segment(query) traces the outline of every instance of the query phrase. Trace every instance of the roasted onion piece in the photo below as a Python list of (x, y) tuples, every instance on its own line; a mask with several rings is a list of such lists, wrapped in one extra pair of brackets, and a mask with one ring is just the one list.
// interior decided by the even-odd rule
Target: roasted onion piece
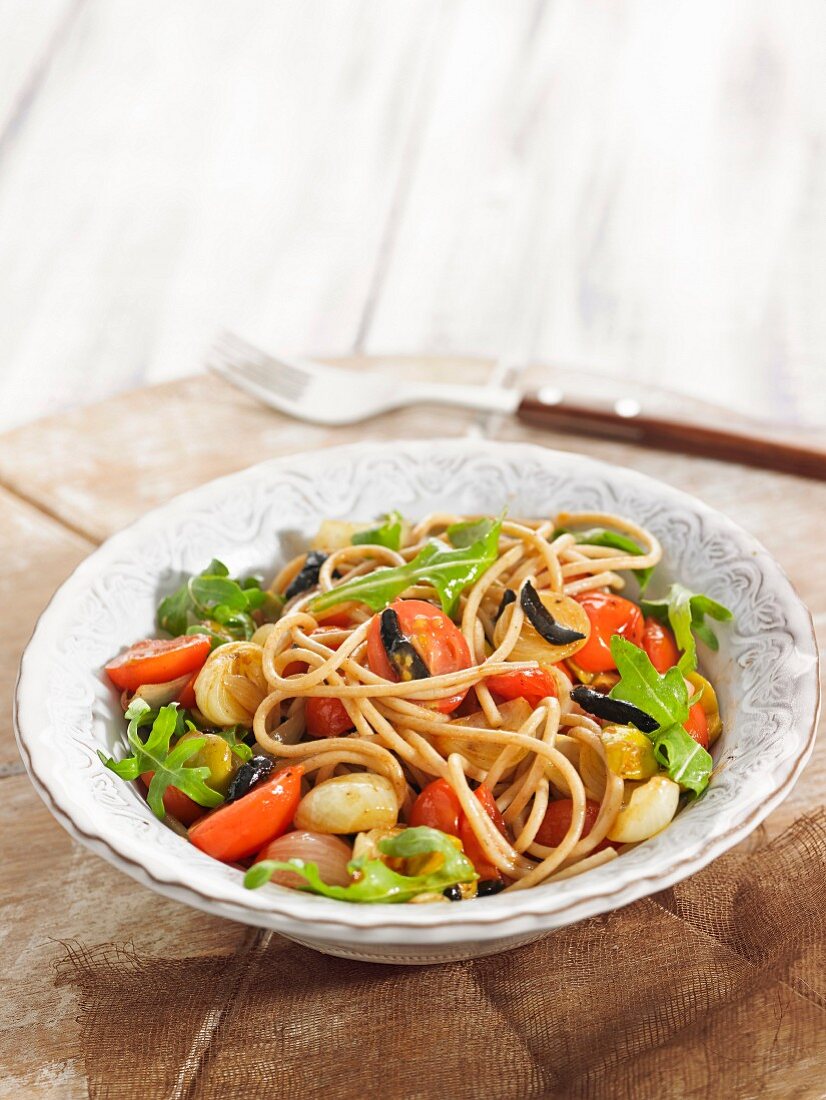
[(269, 689), (262, 669), (263, 648), (251, 642), (233, 642), (218, 647), (209, 656), (195, 682), (195, 693), (198, 709), (211, 724), (222, 727), (227, 727), (240, 724), (250, 726), (256, 710)]
[[(346, 867), (352, 856), (351, 847), (337, 836), (300, 830), (295, 830), (285, 834), (270, 843), (262, 852), (256, 862), (262, 860), (285, 861), (296, 859), (317, 865), (320, 877), (327, 885), (346, 886), (353, 880)], [(271, 881), (284, 887), (299, 888), (307, 884), (299, 874), (284, 870), (274, 872)]]
[[(554, 664), (565, 659), (578, 651), (585, 643), (590, 632), (590, 621), (583, 607), (571, 597), (555, 593), (543, 592), (538, 594), (538, 600), (558, 625), (577, 635), (577, 639), (563, 644), (553, 645), (537, 631), (526, 615), (519, 637), (508, 659), (514, 661), (537, 661), (543, 665)], [(513, 613), (514, 601), (504, 607), (494, 629), (494, 646), (500, 644), (510, 624)]]

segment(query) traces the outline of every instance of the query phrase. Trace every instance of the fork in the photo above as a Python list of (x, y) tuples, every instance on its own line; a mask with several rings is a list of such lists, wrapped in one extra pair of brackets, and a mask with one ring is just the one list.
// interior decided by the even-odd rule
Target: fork
[(491, 412), (516, 412), (520, 396), (514, 391), (495, 386), (454, 385), (439, 383), (411, 383), (370, 375), (294, 357), (271, 357), (232, 334), (224, 333), (214, 344), (207, 365), (211, 370), (270, 406), (295, 418), (316, 423), (335, 425), (355, 423), (393, 409), (415, 404), (449, 405)]
[(215, 342), (207, 362), (207, 368), (270, 407), (300, 420), (329, 425), (353, 424), (396, 408), (419, 404), (461, 407), (479, 411), (513, 414), (526, 423), (551, 430), (617, 440), (633, 444), (743, 464), (826, 481), (826, 451), (765, 437), (762, 426), (739, 432), (647, 414), (639, 402), (631, 398), (608, 401), (590, 400), (587, 406), (568, 399), (562, 391), (549, 385), (525, 394), (499, 385), (472, 385), (405, 381), (328, 366), (299, 357), (271, 356), (227, 332)]

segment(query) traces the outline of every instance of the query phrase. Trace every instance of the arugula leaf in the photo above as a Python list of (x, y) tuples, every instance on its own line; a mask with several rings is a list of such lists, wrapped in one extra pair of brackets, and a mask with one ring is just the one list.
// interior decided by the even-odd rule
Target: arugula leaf
[[(246, 611), (248, 606), (248, 598), (247, 591), (241, 587), (239, 583), (224, 576), (201, 574), (191, 578), (187, 587), (195, 611), (212, 612), (214, 618), (219, 617), (214, 613), (221, 609), (227, 614)], [(252, 590), (262, 596), (260, 588)]]
[(227, 741), (234, 755), (235, 755), (245, 762), (251, 759), (253, 755), (253, 749), (245, 742), (244, 738), (249, 735), (250, 731), (248, 728), (241, 725), (236, 725), (231, 727), (215, 729), (215, 733)]
[(487, 516), (474, 521), (457, 522), (448, 526), (445, 533), (453, 546), (457, 548), (465, 548), (486, 537), (495, 522)]
[(713, 763), (710, 754), (692, 738), (683, 727), (694, 699), (689, 699), (686, 684), (682, 674), (678, 668), (669, 669), (663, 676), (658, 673), (645, 652), (621, 636), (615, 635), (611, 641), (611, 651), (621, 678), (610, 693), (611, 697), (633, 704), (653, 717), (660, 727), (648, 735), (654, 743), (654, 756), (672, 780), (699, 795), (707, 786)]
[(296, 859), (287, 861), (261, 861), (248, 870), (243, 880), (245, 887), (252, 889), (259, 887), (269, 880), (274, 872), (280, 870), (294, 871), (306, 880), (308, 891), (337, 900), (366, 903), (391, 903), (404, 902), (423, 892), (440, 892), (448, 886), (475, 881), (477, 876), (472, 863), (447, 835), (430, 827), (421, 826), (405, 829), (398, 835), (379, 841), (379, 849), (384, 855), (403, 859), (428, 854), (440, 854), (443, 858), (437, 869), (427, 874), (408, 876), (393, 870), (382, 860), (363, 858), (349, 862), (348, 869), (356, 880), (347, 886), (331, 886), (321, 880), (317, 864)]
[(450, 548), (436, 539), (427, 544), (412, 561), (403, 566), (377, 569), (370, 573), (339, 585), (313, 599), (309, 605), (310, 610), (322, 611), (342, 602), (357, 601), (365, 603), (374, 611), (380, 610), (416, 583), (430, 583), (439, 595), (443, 610), (449, 615), (455, 611), (461, 592), (478, 580), (496, 559), (501, 521), (495, 521), (484, 537), (464, 548)]
[[(184, 731), (183, 713), (177, 704), (161, 707), (159, 711), (153, 711), (143, 699), (135, 698), (124, 715), (128, 719), (127, 738), (134, 755), (118, 761), (98, 750), (98, 755), (104, 765), (124, 780), (133, 780), (145, 772), (155, 772), (148, 786), (147, 801), (156, 818), (163, 819), (165, 815), (163, 797), (168, 787), (174, 786), (202, 806), (215, 807), (224, 802), (223, 797), (205, 784), (211, 772), (207, 766), (186, 767), (184, 763), (204, 746), (205, 739), (200, 737), (181, 742), (170, 748), (172, 737), (178, 738)], [(141, 729), (152, 726), (144, 740), (140, 734)]]
[[(641, 556), (646, 552), (629, 537), (623, 534), (603, 528), (595, 528), (579, 532), (564, 527), (555, 529), (552, 539), (562, 534), (573, 534), (577, 543), (581, 544), (607, 547), (634, 556)], [(641, 593), (645, 590), (654, 571), (654, 566), (650, 566), (644, 569), (633, 571), (637, 579)]]
[(275, 622), (279, 617), (286, 601), (283, 594), (275, 593), (263, 588), (263, 578), (257, 575), (251, 575), (238, 581), (246, 594), (248, 610), (258, 610), (264, 622)]
[(188, 627), (186, 631), (186, 635), (203, 635), (209, 637), (211, 645), (211, 651), (230, 641), (236, 640), (229, 632), (219, 628), (217, 623), (213, 624), (214, 625), (197, 623)]
[(692, 791), (697, 796), (706, 788), (713, 764), (710, 754), (680, 725), (674, 725), (658, 732), (654, 737), (654, 755), (669, 777), (683, 788)]
[(355, 533), (350, 541), (354, 545), (361, 545), (370, 544), (383, 546), (395, 551), (400, 550), (403, 526), (403, 517), (399, 511), (393, 510), (384, 517), (385, 522), (378, 526)]
[(644, 651), (620, 635), (614, 635), (610, 642), (611, 652), (621, 679), (610, 691), (610, 697), (628, 702), (652, 716), (661, 728), (684, 722), (688, 716), (688, 691), (681, 672), (676, 668), (669, 669), (665, 675), (660, 675)]
[(233, 612), (227, 609), (222, 605), (218, 605), (214, 610), (214, 621), (230, 634), (234, 639), (247, 640), (252, 637), (256, 629), (256, 623), (247, 612)]
[(697, 657), (695, 635), (715, 652), (719, 644), (715, 634), (705, 620), (706, 614), (718, 621), (730, 621), (733, 616), (728, 608), (707, 596), (693, 592), (681, 584), (673, 583), (666, 596), (660, 599), (641, 601), (641, 607), (645, 615), (653, 616), (663, 622), (668, 621), (674, 634), (678, 646), (683, 652), (678, 666), (685, 675), (697, 669)]
[(251, 637), (257, 626), (250, 613), (264, 607), (269, 615), (279, 612), (283, 602), (262, 589), (260, 578), (252, 577), (239, 580), (229, 578), (227, 567), (215, 558), (202, 573), (192, 576), (175, 592), (162, 600), (158, 607), (157, 618), (159, 627), (173, 636), (195, 633), (209, 633), (214, 648), (228, 640), (245, 640)]
[(169, 596), (165, 597), (159, 604), (157, 612), (157, 620), (159, 628), (176, 637), (186, 634), (190, 623), (189, 614), (191, 603), (186, 584), (182, 586)]

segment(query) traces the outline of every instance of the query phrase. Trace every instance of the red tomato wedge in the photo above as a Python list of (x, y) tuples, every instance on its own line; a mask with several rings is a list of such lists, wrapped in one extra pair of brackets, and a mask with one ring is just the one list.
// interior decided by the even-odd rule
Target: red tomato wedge
[(194, 686), (199, 672), (195, 672), (181, 692), (178, 700), (181, 706), (186, 709), (193, 709), (196, 705), (196, 700)]
[[(168, 787), (164, 793), (163, 798), (164, 809), (184, 825), (188, 827), (193, 824), (206, 813), (206, 809), (198, 804), (183, 792), (174, 787)], [(154, 771), (149, 771), (141, 774), (141, 779), (147, 788), (154, 775)]]
[[(482, 881), (502, 881), (503, 876), (494, 863), (490, 862), (481, 845), (474, 833), (466, 817), (462, 818), (459, 834), (465, 853), (472, 862), (477, 873)], [(482, 785), (475, 790), (474, 794), (498, 830), (503, 836), (507, 837), (507, 828), (503, 818), (488, 787)]]
[(673, 634), (670, 629), (655, 619), (647, 618), (644, 623), (643, 648), (654, 666), (658, 673), (663, 674), (679, 662), (679, 652)]
[(709, 740), (708, 722), (706, 714), (702, 706), (701, 702), (697, 702), (689, 709), (689, 716), (684, 725), (684, 727), (691, 737), (704, 748), (708, 750)]
[[(413, 599), (399, 599), (388, 605), (398, 616), (400, 629), (420, 655), (432, 676), (448, 674), (470, 667), (472, 662), (467, 642), (459, 629), (443, 611), (426, 601)], [(370, 671), (387, 680), (398, 682), (399, 678), (389, 660), (380, 636), (380, 613), (372, 618), (367, 635), (367, 657)], [(459, 706), (467, 693), (466, 689), (434, 704), (434, 709), (449, 714)]]
[(475, 797), (478, 799), (498, 830), (503, 836), (507, 837), (508, 833), (506, 824), (503, 816), (496, 803), (490, 788), (482, 784), (475, 791)]
[(352, 604), (349, 608), (337, 609), (320, 613), (319, 624), (322, 629), (329, 628), (347, 628), (351, 626), (352, 622), (351, 610)]
[(210, 652), (210, 638), (204, 635), (189, 635), (167, 640), (146, 640), (137, 643), (124, 653), (115, 658), (105, 666), (105, 671), (114, 685), (123, 690), (133, 691), (145, 684), (165, 683), (196, 672), (203, 666)]
[[(502, 876), (496, 866), (489, 862), (465, 817), (458, 797), (445, 779), (440, 778), (427, 785), (416, 798), (411, 811), (409, 824), (413, 826), (428, 826), (457, 837), (462, 841), (463, 848), (482, 880), (501, 880)], [(501, 834), (507, 837), (507, 827), (489, 788), (483, 785), (473, 792)]]
[(463, 816), (459, 799), (446, 779), (440, 778), (426, 785), (413, 803), (410, 815), (410, 826), (428, 826), (453, 836), (459, 837), (460, 822)]
[(310, 697), (306, 699), (305, 712), (306, 730), (309, 735), (315, 737), (335, 737), (345, 734), (353, 729), (354, 725), (343, 704), (339, 699), (324, 697)]
[(284, 677), (300, 674), (304, 674), (308, 670), (308, 666), (306, 662), (294, 661), (291, 662), (282, 670), (281, 675)]
[[(292, 661), (285, 666), (281, 673), (281, 677), (289, 677), (294, 675), (307, 673), (309, 667), (307, 663), (303, 661)], [(318, 634), (323, 635), (327, 627), (333, 626), (332, 617), (325, 620), (320, 629), (312, 631), (313, 634)], [(341, 643), (337, 642), (332, 643), (327, 640), (326, 642), (322, 636), (321, 640), (332, 649), (337, 649)], [(345, 626), (349, 623), (339, 622), (335, 626)]]
[(478, 699), (475, 688), (470, 688), (462, 702), (453, 714), (453, 718), (463, 717), (467, 717), (480, 709)]
[(534, 709), (545, 697), (557, 695), (556, 682), (549, 672), (541, 668), (535, 668), (488, 677), (485, 682), (489, 690), (505, 701), (523, 697)]
[[(571, 824), (573, 804), (572, 799), (560, 799), (550, 802), (535, 838), (536, 842), (548, 847), (558, 847), (566, 835)], [(582, 838), (589, 834), (598, 816), (600, 807), (599, 803), (589, 799), (586, 803)], [(613, 846), (606, 838), (593, 849), (594, 853)]]
[(301, 779), (304, 770), (301, 764), (284, 767), (264, 781), (258, 783), (244, 796), (209, 813), (189, 830), (189, 840), (205, 853), (225, 862), (234, 862), (257, 852), (266, 844), (287, 831), (291, 824), (301, 796)]
[(610, 671), (616, 668), (610, 649), (611, 638), (617, 633), (636, 645), (642, 646), (644, 629), (643, 616), (640, 608), (630, 601), (613, 593), (587, 592), (574, 597), (586, 611), (591, 625), (591, 632), (586, 643), (574, 656), (575, 663), (585, 671), (596, 673)]

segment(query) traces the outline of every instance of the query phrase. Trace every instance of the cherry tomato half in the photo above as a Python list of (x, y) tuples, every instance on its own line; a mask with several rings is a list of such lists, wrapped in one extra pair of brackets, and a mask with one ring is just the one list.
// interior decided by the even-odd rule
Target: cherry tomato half
[(105, 671), (114, 685), (123, 690), (135, 691), (144, 684), (165, 683), (195, 672), (202, 667), (210, 652), (210, 638), (204, 635), (189, 635), (167, 640), (146, 640), (137, 643), (124, 653), (115, 658), (105, 666)]
[[(489, 861), (465, 817), (458, 798), (448, 782), (440, 778), (427, 785), (418, 796), (413, 805), (410, 816), (410, 825), (415, 826), (425, 825), (457, 837), (462, 841), (464, 850), (482, 880), (501, 880), (502, 876), (496, 866)], [(489, 788), (483, 785), (473, 792), (501, 834), (507, 837), (507, 827)]]
[(505, 701), (523, 697), (534, 709), (545, 698), (549, 696), (557, 697), (556, 681), (550, 672), (541, 668), (536, 668), (491, 676), (486, 679), (486, 686)]
[(440, 778), (427, 785), (415, 799), (410, 814), (410, 826), (428, 826), (453, 836), (459, 836), (460, 823), (463, 816), (459, 799), (446, 779)]
[(645, 651), (658, 673), (663, 674), (679, 662), (679, 653), (674, 636), (670, 629), (654, 618), (646, 618), (644, 624), (643, 647)]
[[(413, 599), (399, 599), (388, 605), (398, 616), (400, 629), (420, 655), (432, 676), (448, 674), (470, 667), (472, 662), (467, 642), (459, 629), (442, 610), (425, 601)], [(380, 613), (372, 618), (367, 634), (367, 657), (370, 671), (387, 680), (398, 682), (399, 678), (389, 661), (381, 639)], [(467, 688), (432, 705), (435, 709), (443, 713), (450, 713), (459, 706), (467, 693)]]
[(352, 624), (352, 617), (351, 612), (353, 605), (349, 605), (344, 608), (336, 608), (330, 611), (320, 613), (318, 621), (321, 629), (336, 628), (349, 628)]
[[(561, 844), (571, 825), (573, 805), (572, 799), (560, 799), (550, 802), (535, 838), (536, 842), (548, 847), (557, 847)], [(592, 800), (586, 800), (584, 824), (581, 836), (585, 837), (589, 834), (599, 814), (600, 804)], [(593, 849), (594, 854), (614, 845), (605, 838)]]
[(281, 673), (282, 677), (287, 677), (306, 673), (309, 667), (306, 662), (294, 661), (287, 664)]
[(265, 844), (286, 832), (292, 822), (301, 794), (301, 779), (304, 770), (302, 765), (298, 764), (283, 768), (254, 786), (246, 795), (211, 812), (189, 829), (189, 839), (198, 848), (214, 858), (227, 862), (234, 862), (259, 851)]
[(583, 606), (590, 621), (591, 631), (585, 645), (575, 653), (576, 664), (585, 671), (594, 673), (610, 671), (616, 668), (610, 649), (611, 638), (617, 633), (636, 645), (642, 646), (644, 628), (643, 617), (639, 607), (627, 599), (614, 594), (594, 591), (573, 597)]
[[(205, 814), (206, 810), (183, 792), (174, 787), (167, 787), (163, 796), (163, 803), (165, 811), (174, 817), (185, 826), (189, 827)], [(154, 771), (149, 771), (141, 774), (141, 779), (147, 788), (154, 775)]]
[(305, 712), (306, 730), (309, 735), (315, 737), (335, 737), (340, 736), (354, 729), (354, 724), (340, 699), (324, 697), (310, 697), (306, 699)]
[(708, 750), (709, 740), (709, 734), (707, 717), (701, 702), (697, 702), (690, 708), (688, 718), (684, 724), (684, 727), (691, 737), (704, 748)]
[[(497, 867), (489, 859), (475, 835), (466, 817), (462, 817), (459, 834), (465, 853), (472, 862), (477, 873), (482, 881), (502, 881), (503, 876)], [(482, 785), (473, 793), (500, 833), (507, 838), (507, 827), (489, 788)]]
[[(312, 634), (324, 635), (328, 628), (334, 625), (338, 627), (349, 625), (349, 612), (347, 612), (345, 621), (345, 613), (340, 613), (339, 620), (334, 623), (333, 620), (336, 616), (331, 616), (325, 620), (319, 629), (311, 631)], [(294, 661), (287, 664), (281, 672), (282, 677), (288, 677), (294, 675), (307, 673), (309, 667), (307, 663), (303, 661)], [(322, 641), (332, 649), (338, 649), (341, 643), (340, 641), (332, 642), (322, 637), (318, 640)]]
[(196, 700), (194, 687), (198, 674), (196, 671), (184, 687), (179, 696), (178, 701), (183, 708), (188, 709), (193, 709), (196, 705)]

